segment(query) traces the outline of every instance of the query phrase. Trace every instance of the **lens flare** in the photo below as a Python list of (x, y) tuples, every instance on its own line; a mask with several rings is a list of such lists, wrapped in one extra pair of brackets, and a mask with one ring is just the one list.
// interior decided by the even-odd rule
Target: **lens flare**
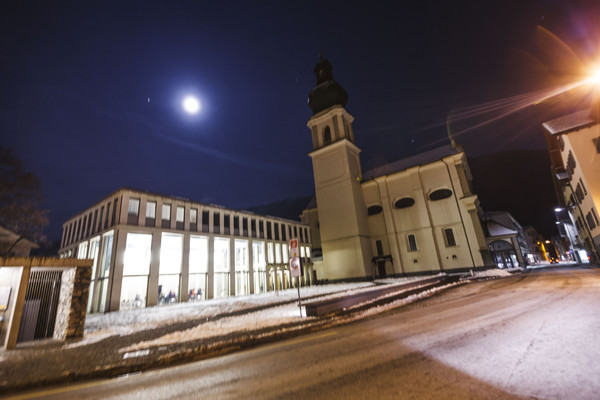
[(592, 73), (589, 79), (589, 82), (595, 84), (596, 84), (600, 83), (600, 67), (597, 67)]

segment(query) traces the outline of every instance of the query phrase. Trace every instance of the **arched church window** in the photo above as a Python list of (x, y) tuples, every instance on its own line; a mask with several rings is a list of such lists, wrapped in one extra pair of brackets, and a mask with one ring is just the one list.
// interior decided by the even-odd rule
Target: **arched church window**
[(324, 145), (330, 144), (332, 140), (331, 137), (331, 132), (329, 126), (325, 127), (323, 135), (323, 141)]

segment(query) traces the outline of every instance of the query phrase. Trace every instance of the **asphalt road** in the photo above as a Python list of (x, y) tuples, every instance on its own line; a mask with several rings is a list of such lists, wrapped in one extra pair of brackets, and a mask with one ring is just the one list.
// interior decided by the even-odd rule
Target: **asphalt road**
[(157, 371), (152, 371), (120, 378), (44, 389), (17, 395), (13, 398), (92, 399), (285, 399), (470, 399), (490, 398), (597, 399), (600, 387), (600, 270), (581, 268), (553, 268), (486, 282), (469, 283), (387, 315), (234, 354)]

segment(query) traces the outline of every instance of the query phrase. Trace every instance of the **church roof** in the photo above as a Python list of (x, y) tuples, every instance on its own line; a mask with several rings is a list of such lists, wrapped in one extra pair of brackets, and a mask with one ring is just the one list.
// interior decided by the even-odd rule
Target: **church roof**
[(329, 61), (323, 58), (321, 53), (320, 59), (314, 68), (314, 72), (316, 76), (316, 86), (310, 91), (309, 95), (308, 104), (314, 115), (332, 106), (337, 105), (345, 106), (348, 100), (348, 96), (344, 88), (333, 79), (333, 69)]
[(596, 122), (590, 115), (590, 109), (584, 109), (553, 120), (548, 121), (543, 123), (544, 128), (551, 134), (563, 134), (594, 125)]
[(405, 170), (412, 167), (428, 164), (442, 159), (448, 156), (460, 153), (460, 150), (452, 148), (449, 146), (443, 146), (425, 152), (378, 167), (364, 172), (363, 176), (365, 180), (373, 179), (380, 176), (388, 175)]

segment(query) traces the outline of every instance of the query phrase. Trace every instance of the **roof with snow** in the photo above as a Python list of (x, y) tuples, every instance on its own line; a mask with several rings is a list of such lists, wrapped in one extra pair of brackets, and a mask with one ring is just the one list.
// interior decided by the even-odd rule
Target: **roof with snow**
[(516, 231), (508, 228), (494, 221), (486, 221), (486, 226), (488, 230), (489, 237), (512, 236), (516, 235), (519, 233)]
[(542, 124), (549, 133), (554, 135), (559, 134), (563, 134), (591, 126), (597, 123), (590, 115), (590, 109), (584, 109), (586, 110), (581, 110), (556, 119), (545, 122)]
[(428, 164), (442, 159), (448, 156), (460, 153), (463, 151), (447, 146), (442, 146), (401, 160), (366, 171), (363, 175), (365, 180), (373, 179), (380, 176), (388, 175), (405, 170), (412, 167)]

